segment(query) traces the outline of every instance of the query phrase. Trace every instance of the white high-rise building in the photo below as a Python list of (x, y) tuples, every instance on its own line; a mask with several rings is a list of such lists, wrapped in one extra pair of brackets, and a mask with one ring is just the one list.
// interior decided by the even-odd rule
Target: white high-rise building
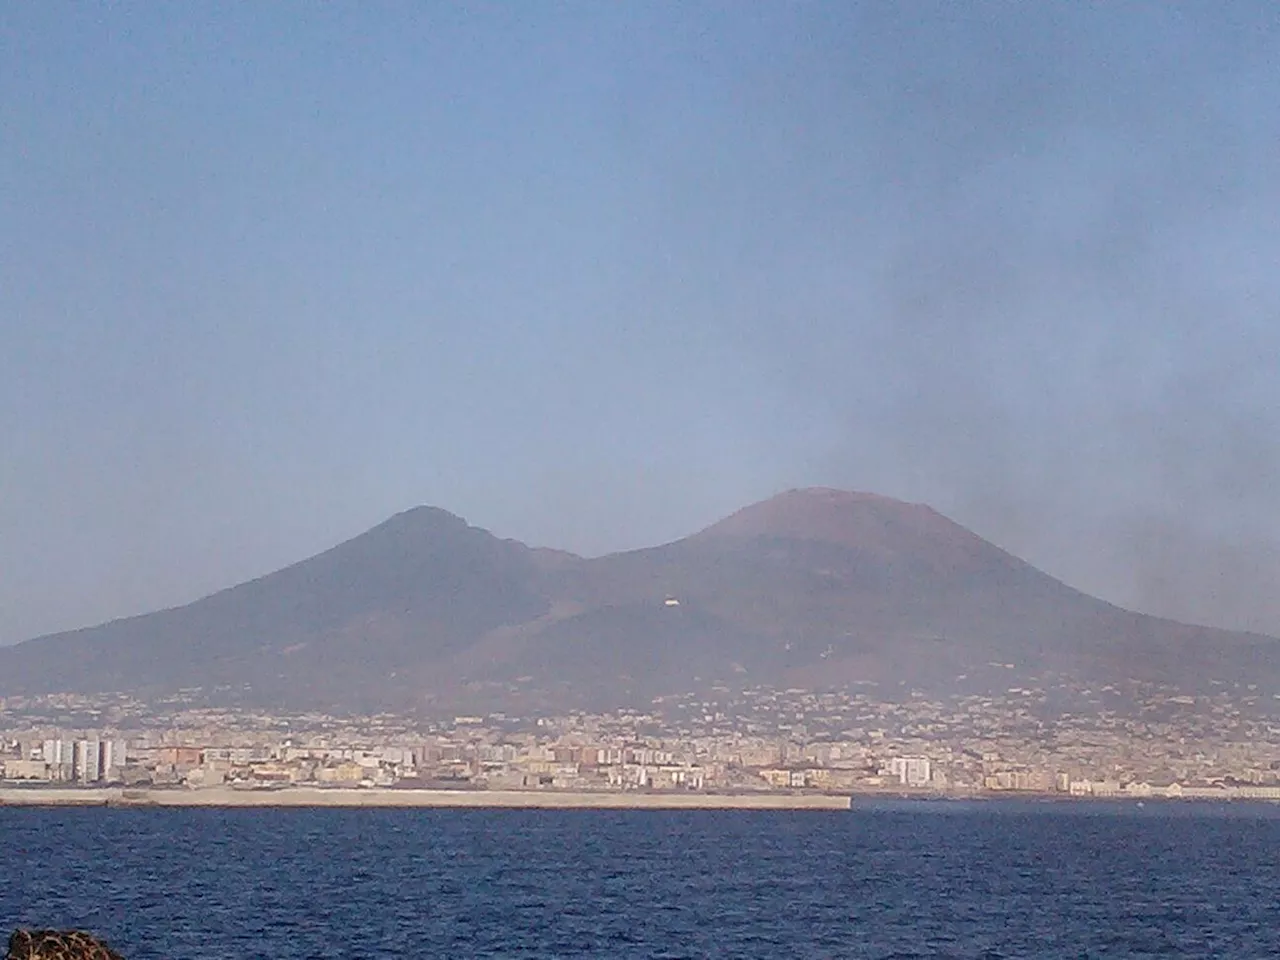
[(126, 761), (127, 746), (124, 740), (102, 741), (100, 763), (101, 779), (114, 782), (120, 780)]
[(97, 782), (103, 779), (102, 758), (102, 743), (97, 740), (76, 740), (74, 744), (72, 754), (72, 778), (83, 783)]
[(901, 785), (912, 787), (920, 787), (927, 786), (931, 779), (931, 763), (927, 757), (895, 757), (890, 762), (889, 769), (892, 776), (898, 777)]
[(51, 779), (60, 781), (72, 779), (73, 743), (59, 738), (44, 740), (41, 745), (41, 752), (42, 758), (48, 767), (48, 774)]

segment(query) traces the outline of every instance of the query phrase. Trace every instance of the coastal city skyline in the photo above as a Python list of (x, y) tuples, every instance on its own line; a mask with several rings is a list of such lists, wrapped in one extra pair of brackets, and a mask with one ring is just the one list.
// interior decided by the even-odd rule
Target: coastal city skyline
[[(887, 702), (871, 687), (847, 693), (759, 689), (730, 694), (662, 698), (644, 709), (520, 718), (501, 714), (443, 717), (293, 715), (197, 706), (198, 691), (152, 703), (125, 696), (35, 698), (0, 701), (0, 776), (8, 787), (4, 802), (78, 801), (66, 788), (116, 788), (116, 801), (183, 803), (272, 803), (287, 803), (361, 802), (359, 791), (370, 791), (371, 803), (414, 805), (424, 790), (430, 803), (450, 805), (440, 791), (456, 791), (455, 802), (498, 803), (509, 794), (525, 795), (522, 803), (549, 806), (603, 793), (659, 801), (664, 795), (993, 797), (1027, 795), (1080, 799), (1280, 800), (1280, 706), (1252, 685), (1199, 697), (1160, 687), (1079, 689), (1045, 683), (995, 696), (969, 696), (940, 701), (915, 693)], [(109, 796), (90, 792), (78, 802)]]

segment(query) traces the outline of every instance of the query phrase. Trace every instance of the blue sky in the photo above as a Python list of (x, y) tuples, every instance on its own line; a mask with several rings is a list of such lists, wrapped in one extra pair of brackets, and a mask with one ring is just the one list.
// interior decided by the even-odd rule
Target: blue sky
[(550, 4), (17, 4), (0, 11), (0, 643), (183, 601), (308, 555), (419, 502), (443, 506), (501, 535), (593, 553), (663, 542), (785, 488), (822, 483), (924, 501), (1075, 585), (1140, 609), (1280, 633), (1280, 232), (1280, 13), (1270, 3)]

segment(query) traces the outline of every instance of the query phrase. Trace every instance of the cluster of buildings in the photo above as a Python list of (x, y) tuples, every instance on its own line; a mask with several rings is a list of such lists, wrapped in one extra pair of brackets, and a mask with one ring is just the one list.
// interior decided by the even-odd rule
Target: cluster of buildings
[(65, 783), (96, 784), (120, 782), (127, 762), (127, 742), (122, 739), (66, 739), (56, 737), (23, 743), (14, 741), (3, 760), (1, 768), (5, 779)]
[(761, 688), (662, 698), (640, 709), (530, 717), (495, 714), (431, 718), (384, 715), (351, 717), (219, 709), (184, 700), (145, 704), (122, 695), (0, 702), (0, 778), (27, 783), (279, 788), (288, 786), (558, 790), (894, 792), (957, 795), (1033, 793), (1105, 798), (1230, 798), (1280, 800), (1280, 698), (1245, 686), (1198, 695), (1138, 684), (1087, 688), (1046, 681), (1001, 692), (937, 698), (902, 690), (892, 699), (873, 687), (823, 692)]
[[(766, 742), (739, 743), (735, 750), (699, 751), (663, 741), (589, 742), (570, 734), (549, 740), (509, 733), (495, 738), (493, 729), (479, 725), (463, 734), (355, 746), (331, 741), (328, 737), (221, 741), (209, 734), (199, 746), (190, 735), (161, 736), (144, 733), (132, 740), (6, 740), (0, 747), (0, 778), (29, 784), (211, 787), (215, 786), (274, 787), (301, 785), (339, 788), (408, 787), (510, 789), (706, 791), (711, 790), (853, 790), (873, 772), (872, 785), (919, 787), (930, 785), (929, 760), (920, 757), (892, 758), (872, 772), (855, 752), (842, 764), (840, 747), (830, 746), (816, 755)], [(63, 745), (75, 762), (59, 763)]]

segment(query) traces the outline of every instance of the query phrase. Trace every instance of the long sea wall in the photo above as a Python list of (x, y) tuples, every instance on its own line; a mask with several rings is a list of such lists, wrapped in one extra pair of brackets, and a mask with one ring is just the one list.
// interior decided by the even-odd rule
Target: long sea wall
[(150, 790), (37, 788), (0, 789), (0, 806), (33, 806), (74, 805), (168, 807), (362, 807), (608, 809), (707, 809), (844, 810), (851, 808), (849, 796), (772, 793), (765, 792), (737, 794), (475, 790), (286, 788), (261, 790), (217, 787), (201, 789)]

